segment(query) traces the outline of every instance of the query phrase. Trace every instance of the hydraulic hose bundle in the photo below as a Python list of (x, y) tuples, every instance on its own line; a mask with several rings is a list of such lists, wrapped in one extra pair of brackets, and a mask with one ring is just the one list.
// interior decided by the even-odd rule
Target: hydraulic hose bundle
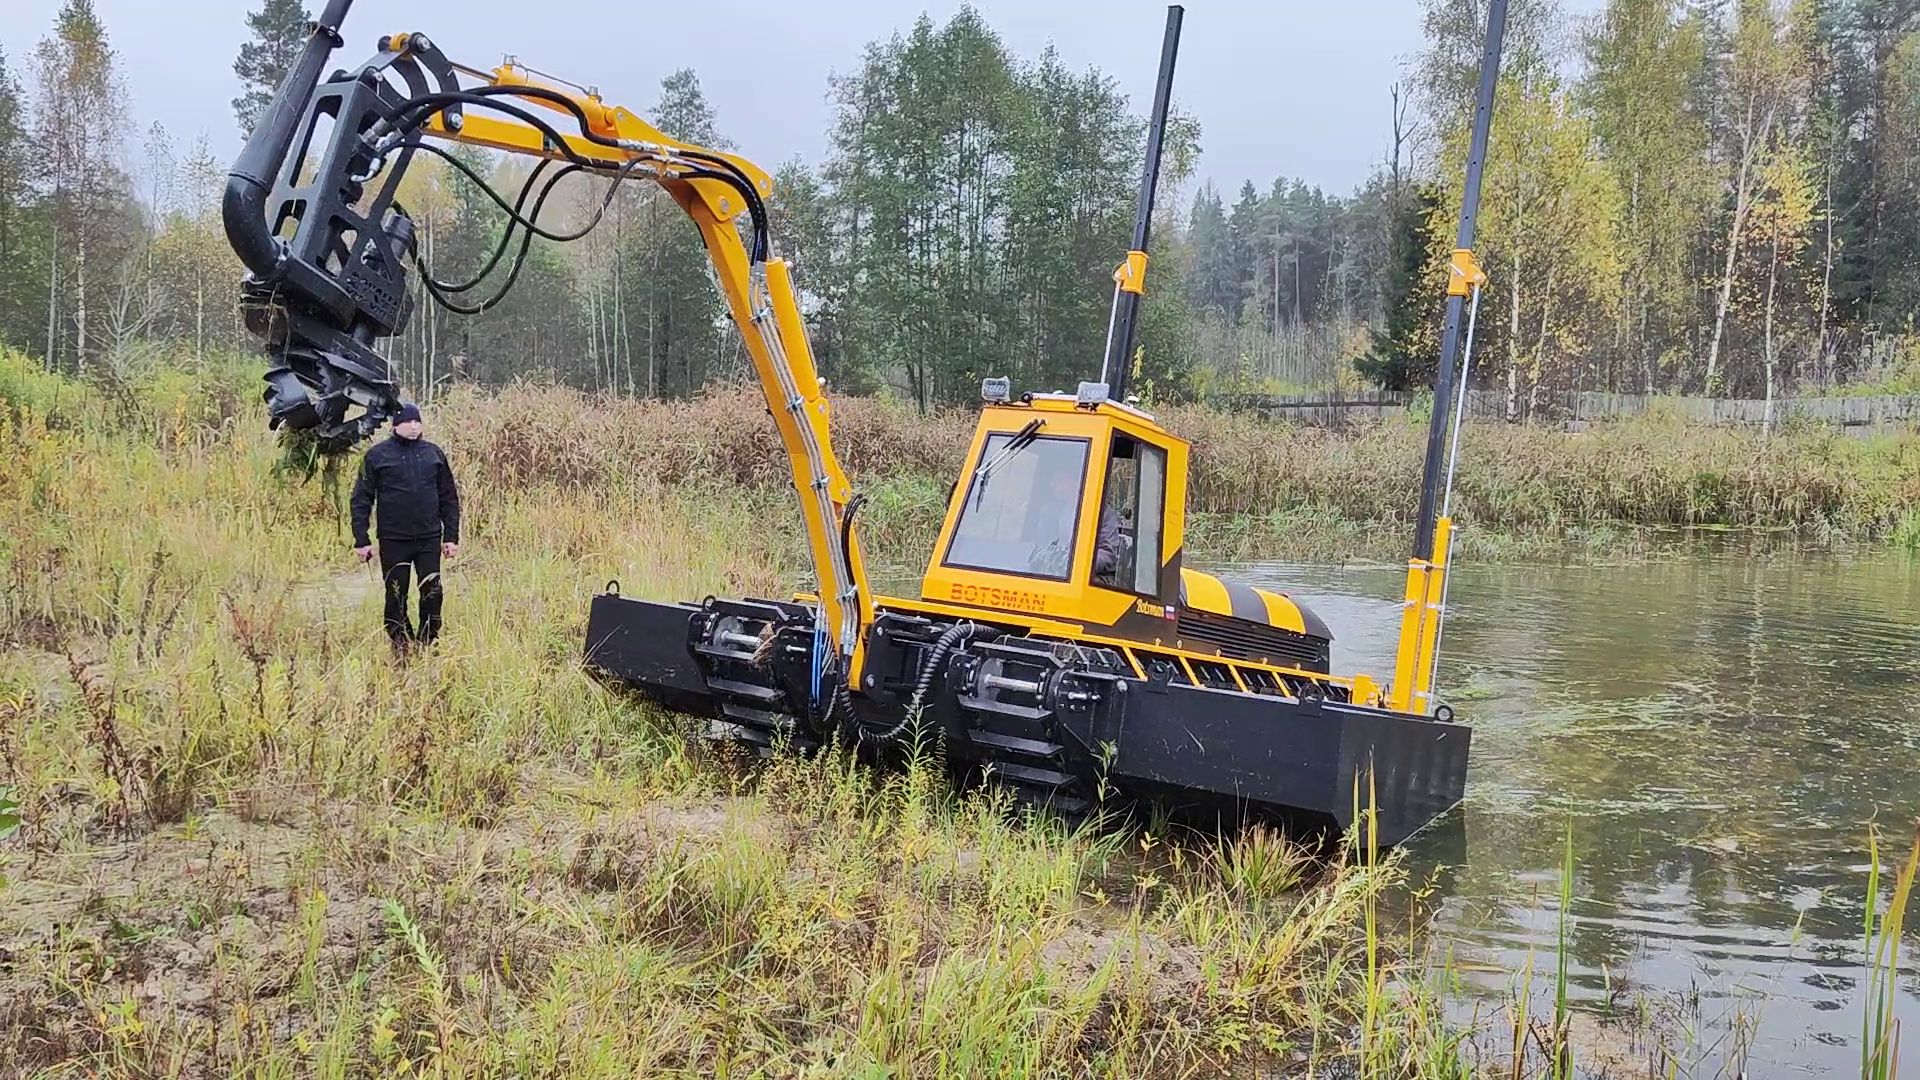
[[(623, 183), (640, 173), (662, 182), (711, 181), (736, 194), (749, 219), (747, 254), (756, 271), (771, 257), (767, 213), (761, 190), (740, 166), (724, 156), (667, 140), (616, 138), (601, 132), (579, 100), (552, 88), (519, 81), (519, 69), (502, 68), (492, 76), (452, 64), (424, 34), (383, 37), (377, 55), (356, 70), (319, 80), (351, 0), (330, 0), (286, 79), (229, 174), (222, 212), (229, 241), (250, 273), (242, 292), (249, 327), (266, 341), (279, 364), (267, 374), (270, 424), (315, 432), (322, 451), (341, 452), (380, 428), (398, 405), (398, 386), (375, 343), (404, 329), (413, 305), (403, 263), (411, 261), (431, 302), (460, 315), (478, 314), (499, 305), (518, 280), (535, 236), (563, 244), (581, 239), (601, 223)], [(433, 154), (487, 195), (508, 223), (478, 272), (459, 282), (437, 277), (422, 255), (411, 216), (394, 196), (415, 152)], [(541, 157), (511, 202), (465, 161), (427, 138), (459, 139), (466, 120), (487, 112), (525, 126), (529, 151)], [(540, 213), (558, 182), (581, 171), (611, 179), (591, 219), (567, 233), (539, 225)], [(514, 254), (501, 285), (479, 300), (466, 296), (489, 281), (511, 248)], [(567, 134), (532, 110), (533, 105), (565, 114), (577, 132)], [(509, 80), (462, 88), (459, 73)]]

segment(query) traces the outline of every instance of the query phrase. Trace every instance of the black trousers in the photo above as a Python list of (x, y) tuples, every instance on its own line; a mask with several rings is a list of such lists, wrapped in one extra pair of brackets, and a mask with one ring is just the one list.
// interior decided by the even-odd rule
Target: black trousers
[[(385, 593), (384, 621), (387, 634), (397, 645), (412, 641), (431, 643), (436, 640), (440, 630), (443, 595), (440, 576), (441, 562), (441, 544), (440, 540), (383, 540), (377, 542)], [(407, 605), (411, 578), (419, 577), (419, 620), (417, 628), (411, 622)]]

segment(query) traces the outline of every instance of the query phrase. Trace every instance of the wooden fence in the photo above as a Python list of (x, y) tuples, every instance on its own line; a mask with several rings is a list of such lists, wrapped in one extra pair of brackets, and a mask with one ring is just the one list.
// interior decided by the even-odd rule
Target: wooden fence
[[(1532, 419), (1577, 427), (1584, 422), (1655, 413), (1682, 416), (1692, 421), (1714, 424), (1760, 425), (1766, 421), (1765, 400), (1575, 392), (1542, 394), (1534, 405)], [(1411, 392), (1359, 391), (1335, 395), (1241, 395), (1220, 400), (1226, 408), (1313, 425), (1332, 426), (1356, 420), (1400, 416), (1417, 397)], [(1773, 402), (1775, 422), (1814, 422), (1842, 428), (1880, 428), (1920, 424), (1920, 396), (1902, 396), (1778, 398)], [(1503, 418), (1507, 412), (1504, 390), (1475, 390), (1468, 393), (1467, 412), (1473, 418)], [(1528, 401), (1523, 394), (1519, 402), (1521, 417), (1527, 416)]]

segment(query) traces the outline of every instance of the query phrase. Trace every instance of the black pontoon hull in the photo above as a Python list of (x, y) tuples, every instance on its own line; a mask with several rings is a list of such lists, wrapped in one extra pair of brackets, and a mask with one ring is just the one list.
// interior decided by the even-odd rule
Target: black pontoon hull
[(867, 678), (857, 694), (815, 693), (818, 653), (810, 607), (751, 599), (673, 605), (604, 594), (593, 599), (586, 642), (587, 664), (670, 709), (716, 720), (716, 730), (769, 748), (783, 740), (809, 747), (839, 734), (854, 743), (893, 740), (943, 730), (949, 761), (980, 767), (1027, 798), (1071, 812), (1084, 809), (1094, 796), (1149, 801), (1191, 816), (1281, 815), (1293, 821), (1345, 829), (1370, 804), (1377, 809), (1379, 843), (1395, 846), (1459, 803), (1465, 790), (1470, 727), (1327, 699), (1243, 692), (1138, 676), (1099, 650), (1024, 637), (1012, 628), (959, 640), (913, 707), (920, 674), (951, 624), (907, 614), (882, 614), (868, 638)]

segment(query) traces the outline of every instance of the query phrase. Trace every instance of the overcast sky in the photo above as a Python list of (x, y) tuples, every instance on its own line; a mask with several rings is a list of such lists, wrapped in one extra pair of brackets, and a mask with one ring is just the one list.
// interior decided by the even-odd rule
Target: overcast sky
[[(534, 68), (598, 86), (608, 101), (648, 113), (663, 75), (682, 65), (696, 69), (723, 132), (749, 157), (769, 168), (795, 155), (817, 163), (827, 147), (829, 76), (854, 70), (865, 42), (908, 28), (922, 10), (942, 22), (961, 6), (958, 0), (929, 3), (845, 0), (828, 4), (708, 0), (687, 4), (528, 2), (500, 0), (358, 0), (343, 29), (348, 45), (334, 56), (342, 67), (365, 59), (379, 35), (399, 30), (428, 31), (454, 59), (488, 68), (509, 51)], [(1187, 6), (1174, 99), (1203, 126), (1200, 178), (1213, 180), (1229, 199), (1245, 177), (1264, 188), (1283, 173), (1342, 193), (1361, 182), (1389, 148), (1389, 88), (1421, 41), (1415, 0), (1341, 0), (1331, 3), (1261, 0), (1193, 0)], [(182, 148), (205, 132), (219, 158), (229, 159), (239, 147), (229, 102), (239, 89), (231, 68), (253, 0), (94, 0), (121, 60), (136, 118), (127, 145), (136, 154), (141, 132), (158, 119)], [(1155, 0), (975, 0), (974, 5), (1017, 55), (1034, 56), (1051, 41), (1071, 68), (1099, 67), (1115, 78), (1141, 115), (1150, 103), (1166, 7)], [(48, 32), (61, 0), (5, 0), (0, 36), (10, 68), (23, 72), (33, 44)]]

